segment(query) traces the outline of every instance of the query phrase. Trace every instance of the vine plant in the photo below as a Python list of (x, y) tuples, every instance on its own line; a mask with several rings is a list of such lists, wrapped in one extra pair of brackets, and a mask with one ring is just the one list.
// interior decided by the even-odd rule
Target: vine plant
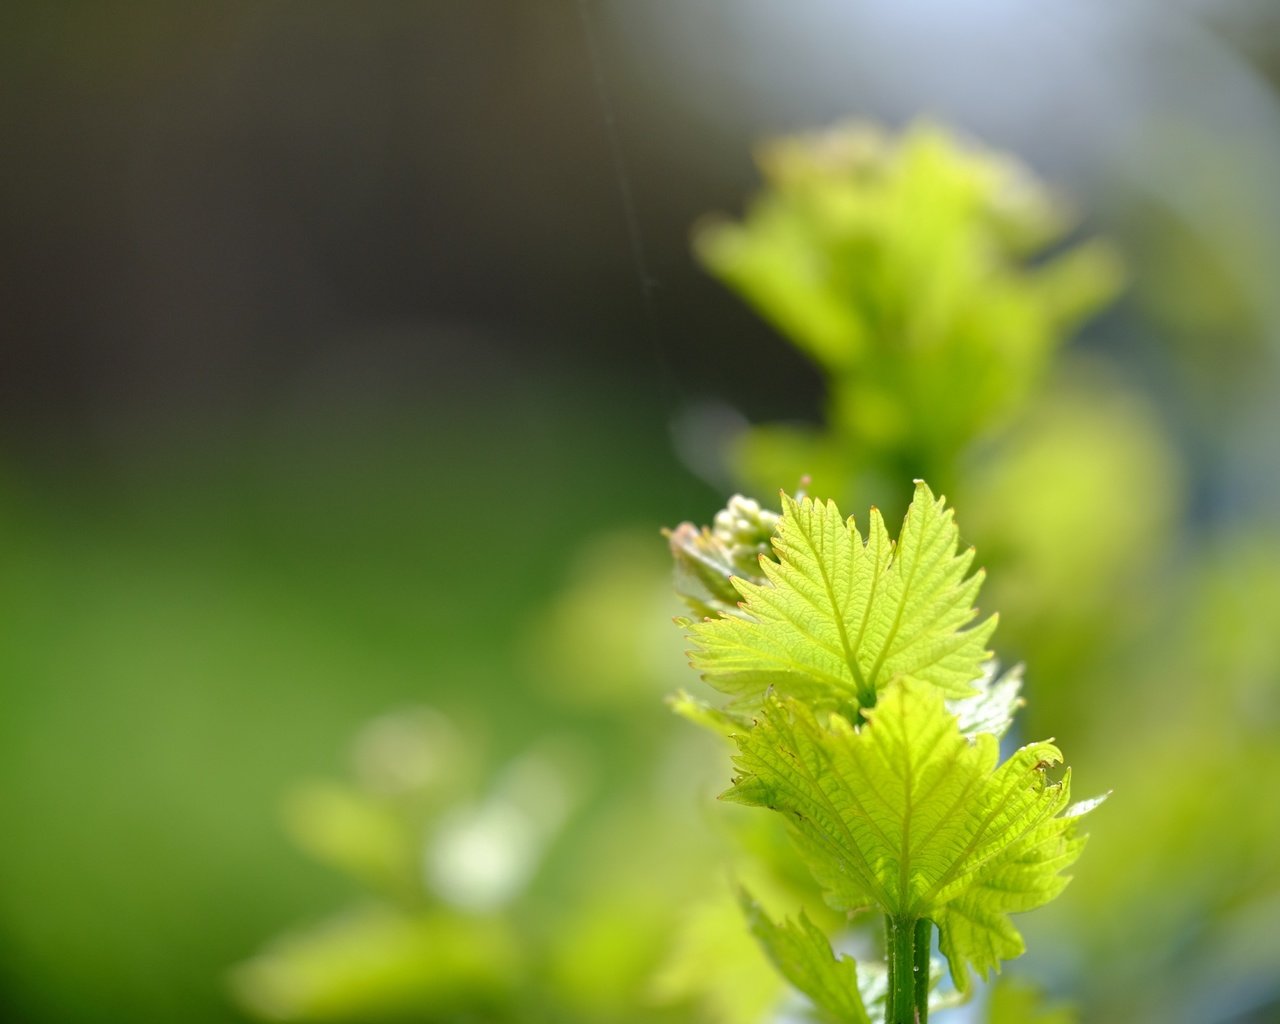
[(946, 1005), (930, 955), (935, 927), (958, 1000), (972, 993), (974, 971), (983, 979), (1026, 948), (1009, 916), (1055, 899), (1069, 880), (1060, 873), (1077, 858), (1085, 842), (1077, 824), (1102, 798), (1070, 804), (1070, 769), (1052, 778), (1063, 757), (1050, 741), (1027, 744), (1000, 763), (999, 743), (1021, 701), (1019, 672), (999, 674), (987, 648), (997, 617), (978, 620), (975, 603), (984, 572), (971, 570), (975, 552), (961, 549), (953, 512), (919, 481), (895, 544), (874, 507), (864, 534), (829, 501), (783, 495), (781, 515), (736, 496), (707, 529), (684, 523), (669, 534), (679, 592), (696, 617), (677, 620), (692, 640), (691, 663), (709, 684), (732, 699), (719, 707), (681, 692), (672, 702), (679, 713), (732, 739), (736, 775), (722, 799), (781, 813), (796, 848), (832, 907), (850, 913), (877, 911), (885, 918), (885, 966), (835, 956), (827, 935), (804, 914), (778, 923), (743, 892), (748, 926), (780, 973), (812, 1002), (815, 1017), (828, 1024), (923, 1024), (931, 1007)]

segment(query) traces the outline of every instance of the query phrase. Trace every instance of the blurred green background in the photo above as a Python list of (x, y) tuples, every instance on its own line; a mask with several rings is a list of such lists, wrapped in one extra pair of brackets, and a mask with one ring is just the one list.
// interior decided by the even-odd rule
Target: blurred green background
[[(709, 802), (728, 774), (722, 753), (667, 713), (661, 695), (686, 684), (659, 526), (708, 520), (735, 487), (767, 497), (806, 473), (851, 510), (900, 507), (916, 474), (948, 492), (991, 575), (982, 606), (1001, 611), (996, 652), (1028, 664), (1026, 736), (1057, 735), (1083, 793), (1115, 788), (1066, 896), (1026, 925), (1031, 952), (1009, 972), (1078, 1006), (1081, 1021), (1260, 1022), (1280, 1019), (1280, 819), (1270, 805), (1280, 779), (1280, 130), (1280, 20), (1264, 2), (1020, 5), (620, 0), (576, 3), (13, 5), (0, 38), (0, 127), (8, 144), (0, 191), (0, 808), (0, 1010), (18, 1022), (325, 1020), (743, 1022), (795, 1019), (727, 902), (726, 863), (784, 909), (805, 890), (779, 854), (768, 872), (735, 857), (744, 829), (759, 853), (777, 837)], [(856, 116), (926, 141), (878, 179), (760, 142)], [(1065, 196), (995, 172), (965, 138), (1024, 162)], [(1047, 269), (1082, 251), (1093, 255), (1052, 281)]]

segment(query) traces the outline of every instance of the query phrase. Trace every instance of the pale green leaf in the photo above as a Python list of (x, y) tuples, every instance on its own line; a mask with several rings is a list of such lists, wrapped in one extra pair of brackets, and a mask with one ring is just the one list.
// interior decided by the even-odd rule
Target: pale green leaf
[(857, 966), (851, 958), (834, 956), (827, 936), (802, 911), (798, 919), (777, 924), (744, 891), (741, 901), (751, 930), (778, 971), (796, 988), (812, 1001), (819, 1019), (830, 1024), (871, 1024), (860, 992)]
[(1014, 714), (1025, 702), (1020, 695), (1022, 683), (1022, 666), (1018, 664), (997, 678), (998, 664), (993, 660), (986, 663), (982, 676), (974, 681), (976, 692), (968, 697), (948, 700), (947, 708), (957, 719), (961, 732), (968, 736), (986, 732), (1001, 738), (1011, 725)]
[(985, 864), (935, 917), (940, 933), (940, 948), (948, 960), (955, 985), (961, 991), (968, 991), (971, 983), (968, 967), (972, 967), (983, 979), (1000, 970), (1000, 962), (1021, 956), (1026, 945), (1008, 915), (1036, 909), (1057, 897), (1071, 879), (1059, 873), (1076, 861), (1087, 839), (1078, 832), (1078, 819), (1096, 807), (1104, 798), (1096, 798), (1070, 806), (1060, 816), (1048, 818), (997, 857)]
[[(1059, 751), (1049, 743), (1030, 744), (999, 765), (997, 739), (988, 732), (966, 739), (935, 688), (905, 678), (890, 685), (858, 729), (836, 713), (820, 717), (799, 701), (772, 699), (764, 706), (753, 730), (738, 736), (737, 779), (724, 798), (781, 811), (830, 901), (853, 910), (871, 903), (899, 919), (930, 918), (938, 923), (954, 954), (968, 958), (970, 948), (947, 936), (956, 923), (943, 912), (953, 906), (997, 918), (1059, 891), (1058, 871), (1077, 855), (1079, 846), (1054, 844), (1068, 828), (1055, 819), (1069, 799), (1069, 773), (1057, 784), (1046, 778), (1046, 769), (1060, 761)], [(994, 890), (1001, 882), (1017, 883), (1021, 895), (1005, 897)]]
[(740, 222), (709, 218), (695, 232), (695, 250), (706, 266), (820, 367), (828, 383), (827, 426), (797, 445), (771, 425), (746, 431), (736, 440), (737, 465), (768, 486), (811, 471), (825, 494), (841, 498), (875, 479), (893, 478), (906, 459), (929, 473), (954, 472), (972, 441), (1004, 430), (1036, 400), (1047, 364), (1081, 318), (1110, 302), (1124, 278), (1113, 252), (1099, 244), (1063, 245), (1072, 221), (1059, 199), (1005, 155), (975, 148), (935, 125), (921, 123), (892, 136), (870, 125), (842, 125), (827, 133), (771, 140), (758, 151), (767, 186)]
[(257, 1018), (274, 1021), (429, 1020), (440, 1006), (454, 1007), (463, 1018), (504, 1003), (514, 988), (524, 951), (511, 924), (498, 919), (428, 911), (410, 914), (374, 903), (280, 938), (232, 971), (230, 982), (236, 1000)]
[(973, 604), (982, 581), (982, 572), (970, 573), (973, 550), (958, 551), (959, 537), (951, 510), (920, 481), (895, 546), (878, 512), (872, 509), (866, 538), (829, 502), (784, 497), (784, 509), (773, 544), (778, 561), (761, 560), (765, 582), (733, 581), (742, 597), (741, 615), (693, 624), (691, 662), (713, 686), (746, 702), (758, 701), (768, 689), (821, 707), (873, 706), (877, 692), (898, 676), (934, 684), (948, 697), (960, 698), (974, 694), (973, 682), (981, 677), (995, 617), (969, 627), (977, 613)]
[(751, 727), (751, 721), (744, 716), (728, 710), (718, 708), (681, 690), (666, 700), (668, 704), (676, 714), (690, 721), (724, 737), (731, 738)]
[(734, 613), (739, 597), (730, 579), (742, 573), (742, 569), (735, 564), (726, 545), (717, 540), (708, 528), (699, 529), (691, 523), (683, 523), (666, 533), (675, 568), (675, 591), (698, 618), (712, 618)]
[[(888, 994), (888, 976), (886, 966), (882, 961), (855, 962), (852, 958), (834, 953), (827, 937), (802, 911), (798, 919), (775, 924), (747, 893), (741, 892), (741, 902), (751, 930), (771, 961), (786, 979), (813, 1002), (821, 1020), (844, 1021), (883, 1020)], [(939, 984), (947, 969), (941, 959), (931, 958), (929, 1010), (937, 1011), (953, 1007), (964, 1001), (964, 996), (954, 990), (940, 991)]]

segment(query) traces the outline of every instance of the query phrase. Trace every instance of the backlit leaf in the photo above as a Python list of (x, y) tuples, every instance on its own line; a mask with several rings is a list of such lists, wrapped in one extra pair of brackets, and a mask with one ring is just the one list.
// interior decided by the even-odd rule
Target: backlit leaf
[(770, 699), (749, 732), (738, 735), (737, 780), (723, 798), (781, 812), (831, 903), (852, 910), (872, 905), (901, 920), (934, 919), (958, 987), (966, 987), (965, 963), (983, 971), (1022, 951), (1021, 939), (1006, 915), (1052, 900), (1066, 882), (1058, 873), (1079, 854), (1081, 843), (1073, 829), (1084, 804), (1060, 817), (1069, 800), (1069, 772), (1056, 784), (1045, 773), (1062, 758), (1051, 743), (1029, 744), (998, 765), (998, 742), (990, 732), (966, 738), (935, 687), (901, 679), (889, 686), (858, 728), (839, 715), (816, 713), (796, 699)]
[(951, 511), (920, 481), (895, 546), (879, 514), (873, 508), (865, 539), (852, 521), (846, 521), (832, 502), (786, 498), (773, 545), (778, 561), (760, 560), (765, 582), (733, 581), (742, 598), (741, 616), (714, 619), (689, 626), (696, 645), (690, 661), (712, 685), (744, 702), (758, 701), (767, 689), (816, 705), (842, 709), (873, 706), (878, 691), (901, 676), (933, 684), (950, 698), (971, 696), (988, 657), (986, 644), (995, 626), (994, 616), (972, 627), (982, 572), (970, 573), (973, 551), (958, 551), (959, 537)]

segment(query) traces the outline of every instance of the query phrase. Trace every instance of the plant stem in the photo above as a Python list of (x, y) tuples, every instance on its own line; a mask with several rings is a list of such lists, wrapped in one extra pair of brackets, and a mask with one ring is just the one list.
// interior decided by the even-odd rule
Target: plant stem
[(928, 1001), (930, 986), (930, 960), (933, 922), (926, 918), (921, 918), (915, 922), (914, 933), (913, 975), (914, 985), (914, 1004), (916, 1020), (920, 1024), (926, 1024), (928, 1015)]
[(888, 988), (885, 1024), (918, 1024), (922, 1019), (918, 1014), (916, 1006), (915, 957), (914, 948), (917, 922), (912, 919), (901, 919), (886, 915), (888, 959)]

